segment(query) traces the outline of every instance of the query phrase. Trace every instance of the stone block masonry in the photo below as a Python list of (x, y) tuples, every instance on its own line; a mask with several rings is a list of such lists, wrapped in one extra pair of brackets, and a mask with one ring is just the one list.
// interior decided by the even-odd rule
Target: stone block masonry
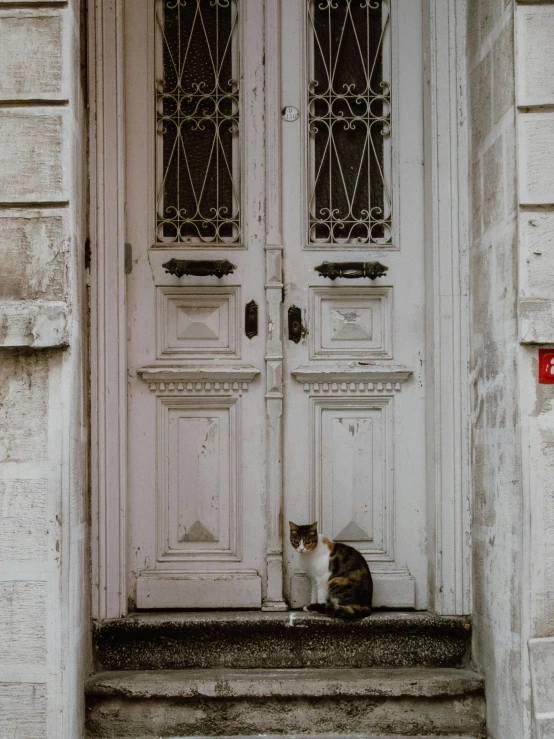
[[(0, 98), (6, 100), (38, 100), (43, 99), (49, 101), (55, 96), (63, 100), (63, 17), (61, 13), (23, 13), (0, 16), (0, 67), (3, 71), (0, 80)], [(36, 54), (28, 52), (33, 49), (41, 50)]]
[(521, 739), (529, 736), (524, 725), (523, 695), (525, 686), (521, 654), (522, 604), (517, 595), (523, 587), (522, 567), (523, 555), (521, 536), (523, 516), (518, 389), (517, 245), (516, 161), (515, 156), (516, 122), (514, 68), (514, 6), (502, 0), (470, 0), (468, 7), (468, 53), (471, 142), (472, 235), (470, 248), (472, 437), (473, 511), (472, 539), (474, 594), (474, 632), (473, 655), (486, 680), (488, 732), (493, 739)]
[(0, 170), (4, 173), (0, 182), (0, 202), (8, 204), (31, 202), (43, 203), (67, 201), (67, 173), (63, 165), (64, 120), (63, 114), (32, 110), (11, 109), (0, 111), (0, 140), (5, 142), (0, 152)]
[(27, 739), (43, 739), (46, 722), (47, 697), (46, 688), (43, 683), (36, 683), (27, 682), (23, 683), (0, 683), (0, 736), (13, 737), (21, 736)]
[(88, 547), (85, 497), (87, 489), (86, 348), (86, 313), (84, 275), (86, 153), (84, 87), (79, 64), (84, 27), (84, 4), (79, 1), (10, 3), (0, 0), (0, 305), (0, 634), (0, 736), (22, 739), (78, 739), (83, 736), (83, 683), (88, 670)]
[(520, 2), (516, 9), (516, 67), (517, 143), (519, 182), (519, 273), (520, 396), (521, 400), (523, 493), (526, 527), (523, 533), (525, 571), (529, 596), (523, 594), (524, 614), (524, 646), (532, 690), (531, 709), (536, 739), (545, 739), (554, 735), (554, 693), (551, 688), (554, 659), (554, 386), (537, 384), (538, 346), (554, 344), (554, 160), (554, 2)]
[(551, 692), (544, 690), (547, 667), (553, 664), (554, 606), (554, 456), (553, 452), (554, 390), (537, 382), (537, 346), (554, 344), (554, 189), (553, 185), (554, 157), (554, 3), (546, 0), (475, 0), (469, 3), (468, 26), (472, 143), (471, 189), (473, 218), (471, 260), (474, 514), (472, 534), (474, 565), (474, 655), (487, 677), (487, 725), (491, 738), (552, 737), (554, 708)]

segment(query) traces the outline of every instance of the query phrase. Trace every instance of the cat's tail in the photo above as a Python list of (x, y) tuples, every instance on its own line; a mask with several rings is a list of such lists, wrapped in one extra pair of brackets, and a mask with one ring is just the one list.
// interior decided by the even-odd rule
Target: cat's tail
[(303, 610), (321, 613), (344, 619), (360, 619), (371, 615), (372, 611), (371, 606), (355, 605), (340, 605), (327, 602), (326, 604), (316, 603), (312, 603)]
[(316, 603), (312, 603), (309, 605), (304, 607), (304, 611), (309, 611), (316, 612), (324, 614), (327, 613), (327, 608), (328, 608), (327, 604)]
[(328, 603), (326, 606), (326, 613), (335, 617), (346, 619), (360, 619), (371, 615), (372, 611), (371, 606), (367, 606), (354, 604), (350, 605), (343, 605)]

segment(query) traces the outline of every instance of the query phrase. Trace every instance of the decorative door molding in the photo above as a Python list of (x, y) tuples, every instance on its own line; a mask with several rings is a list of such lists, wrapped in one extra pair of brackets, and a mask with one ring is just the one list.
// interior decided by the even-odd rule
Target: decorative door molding
[(291, 373), (296, 380), (304, 385), (305, 391), (329, 393), (347, 392), (356, 394), (362, 392), (401, 391), (401, 383), (406, 382), (413, 372), (407, 367), (388, 365), (376, 365), (363, 367), (358, 364), (350, 365), (337, 365), (321, 365), (315, 368), (311, 366), (301, 367), (291, 370)]
[(428, 324), (429, 376), (434, 392), (430, 394), (428, 412), (434, 421), (429, 468), (433, 477), (429, 482), (429, 557), (432, 570), (430, 607), (438, 614), (470, 614), (472, 609), (471, 588), (471, 502), (469, 468), (469, 420), (468, 383), (469, 331), (468, 280), (468, 155), (466, 49), (466, 0), (427, 0), (428, 23), (427, 28), (426, 108), (429, 112), (426, 131), (428, 230), (432, 268), (428, 273)]
[(249, 384), (261, 373), (257, 368), (250, 366), (239, 367), (235, 366), (222, 367), (214, 366), (188, 366), (184, 367), (146, 367), (138, 370), (139, 374), (153, 392), (164, 392), (181, 394), (193, 391), (195, 395), (216, 392), (220, 394), (232, 392), (236, 394), (248, 390)]
[(282, 315), (283, 287), (282, 203), (280, 181), (281, 153), (281, 90), (280, 85), (281, 65), (280, 48), (281, 0), (268, 0), (265, 5), (265, 56), (266, 184), (265, 214), (266, 218), (266, 272), (265, 276), (267, 325), (266, 336), (266, 533), (267, 590), (262, 610), (279, 611), (287, 609), (283, 594), (283, 543), (282, 520), (283, 488), (283, 332)]
[(123, 4), (117, 0), (97, 0), (89, 5), (89, 42), (90, 158), (91, 201), (90, 205), (91, 265), (91, 496), (92, 521), (91, 526), (93, 580), (93, 615), (98, 618), (118, 617), (126, 614), (126, 468), (127, 442), (125, 272), (124, 162), (123, 21)]

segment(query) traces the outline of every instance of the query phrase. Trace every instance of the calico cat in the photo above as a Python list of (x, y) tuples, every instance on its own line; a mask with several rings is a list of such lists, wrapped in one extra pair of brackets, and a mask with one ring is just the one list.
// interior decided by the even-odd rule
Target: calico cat
[(372, 608), (373, 582), (370, 571), (364, 558), (355, 548), (339, 542), (334, 542), (317, 533), (317, 523), (300, 526), (289, 521), (291, 545), (302, 555), (303, 562), (312, 579), (312, 603), (303, 609), (347, 619), (362, 618), (371, 614)]

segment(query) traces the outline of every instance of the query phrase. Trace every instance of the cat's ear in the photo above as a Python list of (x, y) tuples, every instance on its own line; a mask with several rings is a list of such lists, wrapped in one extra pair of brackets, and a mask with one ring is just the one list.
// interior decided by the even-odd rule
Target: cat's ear
[(309, 528), (309, 532), (312, 533), (318, 532), (317, 531), (317, 527), (318, 523), (316, 522), (312, 524), (311, 524)]
[(291, 532), (293, 531), (297, 531), (299, 526), (291, 521), (289, 521), (289, 525)]

